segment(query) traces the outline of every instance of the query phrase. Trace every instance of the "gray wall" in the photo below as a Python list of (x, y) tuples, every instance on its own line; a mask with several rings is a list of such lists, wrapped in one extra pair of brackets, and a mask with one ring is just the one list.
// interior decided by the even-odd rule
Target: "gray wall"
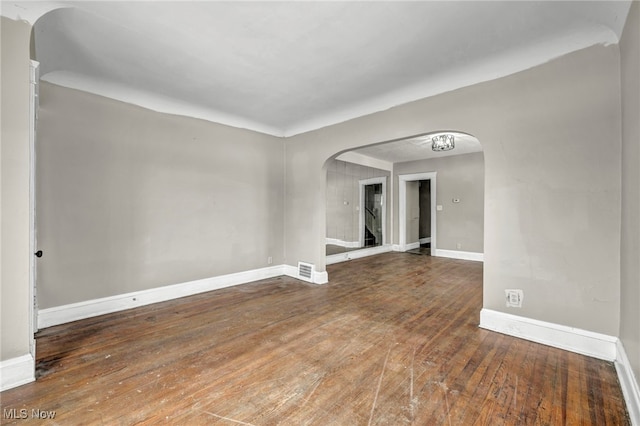
[[(385, 204), (387, 211), (386, 216), (388, 222), (390, 215), (389, 206), (390, 172), (334, 159), (327, 163), (326, 214), (326, 237), (341, 240), (347, 242), (359, 242), (359, 223), (361, 211), (359, 207), (360, 199), (360, 192), (359, 181), (366, 179), (378, 177), (387, 177)], [(387, 223), (387, 239), (389, 236)]]
[(622, 70), (622, 212), (621, 245), (621, 314), (620, 337), (637, 379), (640, 383), (640, 213), (640, 65), (640, 3), (633, 2), (628, 17), (620, 45)]
[[(427, 172), (437, 172), (436, 203), (443, 206), (443, 211), (436, 211), (436, 249), (457, 250), (482, 253), (484, 240), (484, 157), (482, 152), (470, 154), (450, 156), (433, 159), (394, 164), (394, 190), (398, 194), (399, 175)], [(394, 217), (398, 217), (398, 206), (394, 204)], [(460, 203), (452, 203), (452, 198), (460, 198)], [(399, 230), (397, 221), (394, 225)], [(458, 242), (462, 247), (457, 248)]]
[(0, 169), (1, 206), (0, 237), (0, 361), (24, 355), (29, 353), (30, 332), (29, 323), (29, 275), (31, 255), (29, 245), (29, 212), (30, 208), (29, 191), (29, 60), (30, 27), (28, 24), (0, 17), (1, 90)]
[[(618, 334), (620, 313), (620, 192), (621, 154), (620, 131), (620, 59), (618, 45), (590, 47), (520, 73), (403, 105), (381, 112), (286, 139), (286, 254), (289, 265), (301, 260), (314, 262), (320, 271), (324, 270), (325, 194), (326, 174), (323, 163), (337, 153), (367, 145), (447, 129), (471, 133), (483, 144), (485, 162), (484, 259), (484, 307), (610, 335)], [(516, 312), (505, 307), (503, 291), (508, 288), (521, 288), (525, 294), (525, 305)]]
[(264, 267), (270, 255), (275, 265), (283, 263), (284, 153), (282, 139), (198, 120), (158, 113), (101, 97), (44, 83), (41, 87), (37, 151), (37, 212), (38, 246), (46, 253), (38, 263), (38, 295), (40, 309)]

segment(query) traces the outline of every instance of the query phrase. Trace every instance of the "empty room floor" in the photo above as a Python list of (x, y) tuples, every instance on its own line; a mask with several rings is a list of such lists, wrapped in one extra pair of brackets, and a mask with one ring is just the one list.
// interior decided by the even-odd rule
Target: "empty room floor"
[[(613, 364), (478, 328), (482, 299), (482, 263), (400, 253), (389, 253), (328, 266), (330, 284), (316, 286), (284, 276), (44, 329), (37, 335), (37, 381), (2, 393), (3, 424), (32, 422), (32, 410), (56, 413), (50, 424), (81, 425), (95, 424), (318, 425), (576, 425), (630, 424)], [(27, 421), (7, 418), (22, 411), (28, 414)]]

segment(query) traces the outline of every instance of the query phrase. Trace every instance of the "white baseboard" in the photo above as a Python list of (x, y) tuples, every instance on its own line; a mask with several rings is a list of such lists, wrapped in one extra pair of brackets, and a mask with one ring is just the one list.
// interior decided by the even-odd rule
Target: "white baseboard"
[(328, 265), (365, 257), (388, 252), (393, 251), (393, 245), (383, 245), (381, 246), (373, 247), (342, 253), (331, 255), (326, 257), (326, 264)]
[(438, 257), (443, 257), (456, 259), (478, 261), (483, 262), (484, 258), (484, 253), (472, 252), (460, 251), (452, 250), (436, 249), (435, 255)]
[(602, 334), (514, 315), (483, 308), (480, 314), (480, 327), (505, 334), (592, 357), (609, 361), (616, 361), (616, 347), (617, 337)]
[(419, 243), (422, 244), (430, 243), (431, 241), (431, 237), (424, 237), (426, 238), (421, 238), (419, 239)]
[(328, 275), (327, 271), (320, 272), (316, 271), (314, 271), (313, 278), (313, 283), (318, 284), (324, 284), (328, 283)]
[(39, 310), (38, 315), (38, 328), (45, 328), (56, 325), (151, 304), (223, 288), (278, 276), (284, 275), (284, 266), (280, 265), (214, 277), (178, 284), (165, 286), (152, 289), (129, 293)]
[(358, 241), (346, 241), (338, 239), (330, 238), (326, 238), (326, 242), (327, 246), (329, 244), (347, 248), (359, 248), (360, 246), (360, 242)]
[(404, 249), (404, 251), (406, 251), (420, 248), (420, 243), (419, 241), (417, 242), (409, 243), (405, 244)]
[(35, 381), (35, 362), (30, 353), (22, 356), (3, 361), (0, 361), (0, 392)]
[(622, 391), (632, 425), (636, 426), (640, 426), (640, 387), (636, 379), (622, 342), (618, 338), (617, 345), (617, 355), (615, 365)]

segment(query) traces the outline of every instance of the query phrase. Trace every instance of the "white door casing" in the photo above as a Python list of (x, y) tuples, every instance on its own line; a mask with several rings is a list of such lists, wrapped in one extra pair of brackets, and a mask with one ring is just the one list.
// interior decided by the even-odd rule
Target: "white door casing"
[(437, 172), (423, 172), (425, 173), (407, 174), (398, 176), (399, 182), (399, 195), (398, 199), (399, 205), (399, 247), (400, 251), (406, 251), (408, 243), (407, 238), (408, 223), (407, 222), (407, 182), (426, 180), (430, 180), (431, 190), (431, 241), (430, 248), (432, 257), (436, 255), (437, 238), (436, 215), (436, 202), (437, 185), (436, 180)]

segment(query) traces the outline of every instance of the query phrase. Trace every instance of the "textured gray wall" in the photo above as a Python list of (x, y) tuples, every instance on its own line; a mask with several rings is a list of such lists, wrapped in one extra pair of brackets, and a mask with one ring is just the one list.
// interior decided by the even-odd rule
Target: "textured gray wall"
[[(483, 152), (470, 154), (450, 156), (427, 160), (402, 163), (395, 163), (394, 168), (394, 189), (398, 191), (398, 175), (428, 172), (437, 172), (436, 203), (443, 206), (443, 211), (436, 211), (436, 245), (437, 249), (457, 250), (482, 253), (484, 241), (484, 160)], [(397, 213), (398, 208), (397, 203), (394, 207), (394, 217), (400, 217)], [(452, 203), (453, 198), (459, 198), (461, 203)], [(393, 225), (398, 229), (398, 222)]]
[(29, 325), (29, 276), (31, 255), (29, 244), (29, 218), (30, 204), (29, 105), (29, 60), (30, 26), (26, 23), (13, 21), (0, 16), (1, 65), (1, 90), (0, 175), (1, 197), (0, 257), (1, 261), (0, 274), (0, 361), (28, 354), (31, 331)]
[(524, 290), (525, 302), (518, 315), (611, 335), (618, 334), (620, 314), (620, 275), (621, 129), (620, 58), (618, 45), (590, 47), (520, 73), (403, 105), (378, 113), (286, 139), (286, 232), (285, 243), (287, 262), (292, 265), (299, 260), (312, 261), (321, 272), (326, 264), (324, 258), (326, 161), (337, 153), (375, 143), (443, 130), (456, 130), (474, 135), (483, 144), (485, 162), (484, 257), (484, 286), (483, 303), (485, 308), (513, 313), (504, 306), (504, 289), (519, 288)]
[(622, 197), (621, 268), (621, 318), (620, 337), (637, 379), (640, 383), (640, 261), (640, 186), (640, 21), (640, 4), (634, 1), (629, 13), (620, 45), (622, 69)]
[(265, 267), (270, 255), (275, 265), (283, 263), (284, 154), (282, 139), (198, 120), (154, 112), (105, 98), (44, 83), (42, 87), (37, 154), (38, 226), (39, 247), (46, 254), (38, 263), (38, 292), (40, 307), (44, 308)]
[[(360, 198), (360, 192), (359, 181), (366, 179), (378, 177), (387, 177), (387, 193), (385, 197), (387, 201), (390, 187), (390, 172), (374, 168), (337, 160), (331, 160), (327, 165), (327, 173), (326, 204), (327, 212), (326, 237), (349, 242), (359, 242)], [(387, 209), (386, 218), (390, 218), (389, 202), (384, 202)]]

